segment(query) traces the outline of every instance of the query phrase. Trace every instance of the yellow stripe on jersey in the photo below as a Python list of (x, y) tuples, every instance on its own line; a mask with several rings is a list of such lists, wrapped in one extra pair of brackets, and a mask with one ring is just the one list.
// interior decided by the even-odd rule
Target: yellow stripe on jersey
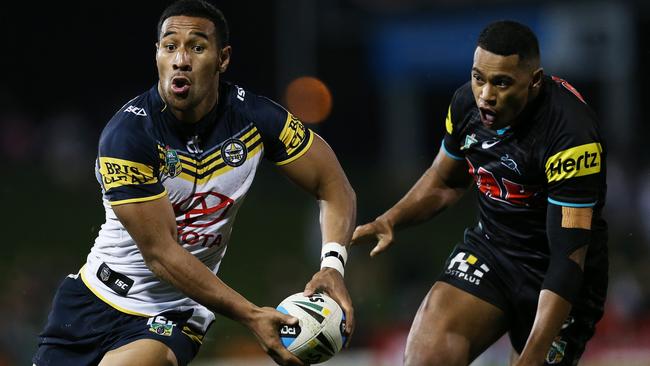
[[(220, 158), (221, 154), (221, 149), (217, 149), (216, 151), (205, 157), (200, 160), (196, 160), (190, 157), (183, 155), (179, 154), (179, 158), (183, 161), (191, 163), (195, 166), (199, 166), (208, 161), (212, 160), (213, 158), (217, 158), (216, 162), (222, 162), (224, 161)], [(257, 128), (253, 125), (248, 132), (237, 138), (243, 141), (250, 137), (251, 135), (255, 134), (259, 135)], [(161, 159), (164, 159), (166, 149), (158, 144), (159, 155)], [(260, 138), (258, 137), (253, 137), (251, 143)], [(212, 162), (210, 165), (211, 166), (215, 165)], [(250, 143), (246, 143), (247, 147)]]
[[(211, 172), (204, 177), (197, 179), (194, 175), (188, 174), (185, 170), (177, 177), (182, 179), (193, 183), (195, 182), (198, 184), (203, 184), (214, 178), (226, 173), (234, 169), (234, 167), (228, 165), (224, 165), (224, 166)], [(247, 156), (247, 160), (253, 157), (259, 153), (263, 149), (263, 145), (264, 144), (260, 143), (252, 149), (248, 151)], [(245, 144), (248, 150), (259, 138), (254, 138), (249, 141)], [(220, 158), (211, 165), (213, 168), (224, 161)], [(201, 169), (202, 172), (207, 170)], [(191, 172), (194, 174), (194, 171)]]
[(453, 131), (453, 126), (451, 116), (451, 104), (448, 109), (448, 113), (446, 117), (445, 124), (447, 133), (451, 135)]
[[(256, 133), (250, 140), (245, 143), (247, 150), (251, 146), (256, 142), (261, 139), (261, 135), (257, 132), (257, 128), (253, 130), (240, 138), (242, 142), (249, 136), (253, 133)], [(223, 163), (223, 159), (219, 154), (219, 157), (214, 161), (207, 166), (203, 167), (203, 166), (196, 172), (199, 174), (203, 174), (214, 168), (216, 166)], [(210, 159), (206, 158), (201, 161), (207, 161)], [(217, 154), (212, 154), (213, 156)], [(220, 155), (220, 148), (219, 153)]]
[(122, 159), (107, 157), (99, 157), (100, 172), (105, 190), (126, 185), (152, 184), (158, 182), (157, 177), (153, 175), (153, 167), (149, 166), (143, 164)]
[(274, 163), (279, 166), (285, 165), (294, 161), (305, 154), (309, 149), (312, 145), (315, 133), (312, 132), (309, 137), (309, 140), (303, 150), (301, 151), (297, 154), (288, 159), (283, 161), (278, 162)]
[(164, 196), (168, 193), (165, 189), (162, 193), (152, 196), (142, 197), (138, 198), (134, 198), (122, 200), (114, 201), (109, 201), (109, 204), (112, 206), (120, 205), (130, 203), (134, 203), (150, 201), (155, 200)]
[(590, 143), (563, 150), (547, 159), (545, 166), (548, 183), (566, 179), (599, 173), (601, 169), (601, 160), (602, 148), (600, 143)]
[(101, 300), (110, 306), (119, 311), (127, 314), (145, 317), (151, 317), (152, 315), (145, 314), (129, 310), (121, 307), (111, 302), (104, 297), (95, 289), (90, 285), (89, 281), (85, 277), (84, 270), (85, 264), (80, 270), (81, 279), (87, 288), (96, 296)]
[(291, 157), (302, 145), (306, 138), (308, 133), (305, 126), (295, 117), (290, 113), (288, 112), (284, 127), (279, 136), (279, 140), (281, 141), (285, 148), (286, 154)]

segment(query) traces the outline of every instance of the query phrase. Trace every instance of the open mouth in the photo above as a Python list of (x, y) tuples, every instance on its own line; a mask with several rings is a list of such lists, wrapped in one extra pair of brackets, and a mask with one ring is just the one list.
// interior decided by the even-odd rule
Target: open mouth
[(186, 96), (189, 92), (191, 84), (190, 80), (188, 78), (180, 76), (179, 76), (172, 78), (171, 88), (173, 93), (179, 96)]
[(479, 108), (481, 120), (483, 124), (489, 127), (493, 125), (495, 123), (496, 119), (496, 112), (492, 110), (484, 108)]

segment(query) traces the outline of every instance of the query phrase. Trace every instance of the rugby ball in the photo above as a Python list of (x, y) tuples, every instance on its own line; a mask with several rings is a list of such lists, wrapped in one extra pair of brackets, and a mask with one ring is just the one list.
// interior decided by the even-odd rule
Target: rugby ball
[(304, 296), (299, 292), (284, 299), (276, 308), (280, 312), (296, 317), (299, 321), (299, 325), (284, 325), (280, 331), (280, 338), (285, 347), (304, 362), (311, 364), (321, 363), (328, 360), (340, 351), (346, 340), (343, 331), (345, 327), (345, 315), (339, 305), (331, 298), (325, 294), (317, 293), (309, 297)]

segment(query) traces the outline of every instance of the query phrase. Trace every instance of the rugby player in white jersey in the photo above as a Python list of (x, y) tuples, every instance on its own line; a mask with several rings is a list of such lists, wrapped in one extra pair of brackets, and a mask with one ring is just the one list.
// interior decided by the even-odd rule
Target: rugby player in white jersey
[[(227, 23), (220, 10), (201, 0), (181, 0), (169, 6), (160, 17), (156, 57), (159, 80), (154, 87), (125, 104), (107, 124), (100, 138), (96, 172), (102, 188), (106, 219), (85, 264), (77, 274), (68, 276), (58, 289), (47, 324), (39, 339), (39, 348), (33, 359), (34, 365), (186, 365), (198, 352), (203, 336), (218, 313), (240, 322), (254, 334), (265, 351), (280, 365), (302, 365), (301, 361), (283, 347), (278, 336), (282, 324), (296, 324), (297, 320), (272, 308), (256, 306), (220, 280), (216, 274), (228, 243), (234, 218), (250, 186), (262, 157), (276, 164), (286, 176), (313, 195), (319, 202), (323, 246), (321, 268), (304, 287), (306, 296), (323, 290), (340, 304), (347, 317), (345, 332), (350, 336), (354, 328), (354, 312), (343, 278), (346, 250), (354, 227), (356, 207), (355, 195), (334, 153), (324, 141), (283, 108), (238, 86), (219, 80), (228, 67), (231, 53)], [(283, 245), (280, 239), (267, 245)]]

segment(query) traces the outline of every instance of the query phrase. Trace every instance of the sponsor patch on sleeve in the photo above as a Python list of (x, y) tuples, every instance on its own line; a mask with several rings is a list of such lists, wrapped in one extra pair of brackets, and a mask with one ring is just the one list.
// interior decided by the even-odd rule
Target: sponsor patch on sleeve
[(153, 168), (144, 164), (116, 158), (103, 157), (99, 157), (99, 169), (104, 187), (107, 190), (126, 185), (136, 185), (157, 183), (158, 179), (153, 174)]
[(448, 109), (448, 111), (445, 123), (447, 133), (451, 135), (453, 131), (453, 126), (451, 118), (451, 104)]
[(279, 137), (284, 146), (288, 156), (292, 156), (302, 147), (305, 140), (309, 137), (306, 127), (295, 117), (289, 112), (284, 127)]
[(545, 168), (548, 183), (576, 177), (599, 173), (601, 170), (601, 158), (602, 148), (600, 143), (589, 143), (564, 150), (552, 156), (546, 161)]

